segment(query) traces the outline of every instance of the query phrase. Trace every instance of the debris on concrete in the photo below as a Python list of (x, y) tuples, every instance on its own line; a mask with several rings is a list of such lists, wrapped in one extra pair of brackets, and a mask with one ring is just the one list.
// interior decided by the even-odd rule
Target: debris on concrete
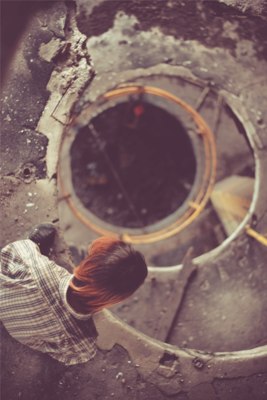
[[(10, 241), (26, 237), (35, 223), (50, 221), (60, 226), (56, 247), (50, 257), (71, 271), (73, 267), (68, 246), (77, 260), (84, 255), (84, 248), (97, 234), (72, 217), (65, 200), (74, 193), (58, 193), (57, 166), (61, 141), (72, 118), (85, 112), (87, 106), (108, 90), (127, 83), (156, 86), (174, 92), (198, 110), (216, 133), (217, 161), (217, 181), (236, 175), (255, 182), (250, 209), (228, 239), (210, 203), (186, 234), (148, 246), (142, 243), (138, 246), (150, 262), (149, 275), (143, 287), (126, 301), (93, 316), (98, 332), (98, 352), (95, 359), (83, 365), (66, 367), (45, 355), (31, 350), (12, 339), (2, 326), (2, 397), (8, 400), (27, 399), (79, 400), (114, 399), (162, 400), (170, 398), (181, 400), (266, 400), (267, 350), (266, 346), (267, 304), (266, 246), (247, 233), (248, 225), (254, 232), (265, 235), (267, 225), (266, 193), (267, 146), (266, 126), (267, 116), (267, 65), (266, 8), (264, 0), (176, 1), (135, 1), (76, 0), (75, 4), (56, 2), (32, 15), (19, 42), (4, 82), (2, 94), (1, 218), (2, 222), (1, 248)], [(198, 256), (185, 262), (187, 267), (180, 265), (184, 255), (191, 245)], [(96, 180), (88, 179), (88, 185), (106, 185), (105, 175), (99, 175)], [(138, 107), (130, 124), (133, 129), (144, 111)], [(124, 169), (131, 161), (126, 153), (119, 161)], [(94, 165), (88, 162), (88, 172), (94, 171)], [(106, 210), (111, 217), (114, 211), (112, 206)], [(146, 215), (148, 207), (143, 207), (142, 215)], [(161, 334), (156, 338), (156, 325)], [(171, 334), (165, 335), (172, 324)]]

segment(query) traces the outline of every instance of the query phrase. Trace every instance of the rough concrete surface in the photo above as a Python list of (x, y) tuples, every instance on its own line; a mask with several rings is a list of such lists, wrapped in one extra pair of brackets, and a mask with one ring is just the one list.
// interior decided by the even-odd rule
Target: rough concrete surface
[[(9, 242), (26, 236), (34, 224), (50, 220), (58, 226), (59, 232), (52, 256), (58, 263), (71, 270), (68, 246), (78, 259), (87, 243), (98, 235), (74, 217), (60, 191), (57, 172), (61, 141), (69, 119), (81, 112), (102, 93), (126, 82), (149, 82), (175, 91), (192, 106), (198, 105), (200, 113), (217, 129), (217, 144), (219, 157), (217, 177), (244, 170), (248, 159), (250, 172), (255, 174), (254, 196), (248, 213), (237, 231), (215, 248), (217, 242), (202, 253), (188, 265), (176, 265), (188, 248), (197, 240), (190, 232), (149, 245), (138, 244), (151, 263), (162, 267), (151, 267), (147, 281), (131, 299), (109, 310), (96, 314), (94, 319), (99, 334), (98, 343), (99, 351), (93, 360), (81, 365), (66, 367), (45, 355), (31, 350), (12, 339), (2, 326), (2, 398), (6, 400), (24, 399), (57, 400), (78, 398), (82, 400), (113, 399), (159, 400), (168, 398), (178, 400), (264, 400), (267, 395), (267, 294), (266, 247), (245, 233), (245, 224), (253, 224), (254, 230), (263, 235), (267, 232), (266, 184), (267, 150), (267, 79), (267, 27), (266, 6), (264, 0), (250, 1), (149, 1), (78, 0), (74, 3), (55, 2), (47, 8), (44, 4), (31, 15), (10, 62), (2, 90), (1, 191), (1, 248)], [(240, 138), (233, 119), (218, 112), (217, 100), (222, 98), (234, 110), (240, 129), (246, 134)], [(195, 224), (195, 232), (205, 243), (205, 219), (210, 212), (205, 211)], [(206, 86), (213, 90), (205, 108), (200, 101)], [(209, 234), (206, 241), (213, 241)]]

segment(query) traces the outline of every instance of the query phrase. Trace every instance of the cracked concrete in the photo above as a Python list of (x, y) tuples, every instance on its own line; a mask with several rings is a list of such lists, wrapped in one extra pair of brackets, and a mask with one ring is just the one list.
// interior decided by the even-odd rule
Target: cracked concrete
[(76, 27), (75, 18), (75, 10), (71, 8), (68, 15), (69, 22), (67, 24), (65, 39), (61, 40), (53, 38), (50, 42), (40, 46), (39, 53), (40, 57), (49, 62), (53, 61), (56, 66), (47, 85), (47, 89), (51, 94), (37, 127), (38, 132), (42, 133), (48, 137), (49, 141), (47, 152), (47, 170), (48, 177), (52, 177), (56, 172), (58, 155), (62, 132), (70, 117), (72, 106), (78, 98), (80, 94), (89, 83), (94, 75), (90, 57), (86, 49), (86, 37), (80, 33)]
[[(266, 248), (245, 235), (244, 226), (256, 213), (255, 230), (266, 233), (266, 189), (264, 183), (266, 167), (266, 100), (266, 65), (265, 6), (263, 1), (252, 2), (226, 1), (217, 9), (217, 2), (168, 2), (165, 10), (159, 2), (127, 2), (87, 1), (77, 0), (77, 17), (72, 5), (59, 2), (33, 16), (22, 38), (10, 67), (3, 93), (3, 145), (1, 186), (2, 230), (1, 246), (27, 234), (33, 223), (49, 220), (69, 229), (77, 222), (64, 220), (58, 211), (56, 170), (60, 140), (72, 110), (80, 110), (90, 98), (93, 88), (102, 79), (102, 86), (111, 87), (122, 72), (124, 81), (138, 68), (147, 69), (162, 63), (175, 68), (186, 68), (193, 77), (210, 83), (230, 101), (246, 127), (256, 158), (256, 183), (254, 197), (246, 222), (220, 246), (194, 260), (198, 270), (183, 296), (170, 344), (154, 339), (155, 323), (165, 318), (161, 301), (177, 287), (181, 288), (181, 266), (165, 268), (150, 268), (149, 277), (146, 283), (135, 296), (114, 310), (126, 323), (109, 311), (96, 314), (94, 320), (99, 333), (98, 344), (99, 350), (95, 359), (85, 364), (67, 368), (43, 354), (32, 351), (14, 340), (2, 328), (3, 399), (26, 399), (57, 400), (75, 398), (90, 400), (100, 399), (152, 399), (159, 400), (169, 398), (180, 400), (262, 400), (266, 398), (267, 377), (266, 320)], [(53, 256), (59, 264), (70, 268), (69, 253), (62, 237), (68, 238), (68, 231), (64, 229), (59, 235)], [(93, 235), (78, 227), (87, 240)], [(95, 68), (99, 78), (91, 84)], [(159, 245), (160, 252), (167, 248), (164, 242)]]

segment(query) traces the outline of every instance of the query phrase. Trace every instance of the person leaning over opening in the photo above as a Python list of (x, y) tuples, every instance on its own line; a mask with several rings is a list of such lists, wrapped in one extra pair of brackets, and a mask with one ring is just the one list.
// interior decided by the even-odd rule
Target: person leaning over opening
[(53, 242), (55, 234), (55, 227), (51, 224), (43, 224), (35, 228), (27, 240), (22, 240), (9, 244), (1, 250), (1, 295), (0, 302), (2, 322), (9, 333), (20, 342), (34, 349), (48, 354), (59, 361), (67, 365), (83, 363), (93, 358), (96, 352), (96, 342), (97, 333), (91, 315), (111, 305), (121, 302), (135, 292), (144, 281), (147, 275), (147, 268), (144, 258), (141, 253), (133, 249), (131, 245), (111, 237), (101, 237), (92, 242), (86, 257), (74, 270), (73, 275), (46, 257)]

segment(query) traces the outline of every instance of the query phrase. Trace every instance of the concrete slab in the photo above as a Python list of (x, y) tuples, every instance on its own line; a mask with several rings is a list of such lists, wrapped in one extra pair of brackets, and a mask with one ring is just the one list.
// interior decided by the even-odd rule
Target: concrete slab
[[(96, 314), (94, 320), (99, 333), (98, 345), (99, 350), (95, 359), (85, 364), (72, 367), (65, 367), (45, 355), (30, 350), (17, 342), (2, 328), (2, 366), (3, 374), (2, 395), (6, 400), (25, 399), (56, 400), (78, 398), (82, 400), (109, 399), (121, 399), (234, 400), (262, 400), (266, 398), (267, 366), (266, 332), (266, 248), (245, 233), (245, 224), (249, 222), (263, 235), (267, 228), (265, 173), (267, 167), (266, 160), (266, 99), (263, 93), (266, 82), (266, 19), (260, 10), (264, 11), (264, 2), (246, 2), (246, 7), (241, 7), (239, 1), (231, 2), (235, 8), (216, 2), (155, 2), (93, 1), (86, 2), (79, 0), (77, 4), (77, 20), (81, 35), (75, 27), (75, 14), (72, 5), (57, 3), (47, 10), (35, 15), (22, 38), (5, 83), (4, 102), (4, 138), (1, 203), (3, 228), (0, 246), (27, 234), (33, 224), (46, 220), (59, 223), (56, 174), (57, 148), (53, 148), (53, 133), (59, 143), (74, 102), (80, 97), (83, 104), (90, 90), (83, 92), (92, 80), (92, 66), (87, 54), (92, 56), (98, 74), (105, 73), (112, 83), (112, 72), (120, 73), (140, 67), (144, 69), (163, 63), (169, 66), (187, 68), (198, 79), (210, 82), (223, 94), (227, 94), (243, 119), (250, 124), (250, 136), (256, 159), (256, 185), (250, 211), (242, 226), (218, 248), (194, 260), (199, 270), (186, 288), (172, 334), (167, 343), (153, 339), (155, 324), (164, 315), (160, 299), (165, 299), (169, 291), (173, 297), (182, 267), (150, 268), (149, 278), (138, 294), (114, 311), (123, 319), (127, 318), (127, 324), (108, 311)], [(68, 250), (63, 237), (68, 229), (66, 223), (64, 232), (60, 233), (53, 256), (59, 264), (71, 269)], [(74, 52), (75, 34), (87, 41), (87, 49), (80, 60), (81, 48)], [(87, 80), (79, 74), (83, 65)], [(145, 310), (145, 320), (140, 320), (141, 310)], [(66, 91), (68, 84), (73, 84), (71, 92)], [(84, 230), (84, 235), (90, 238), (91, 234)], [(152, 317), (150, 323), (147, 318), (148, 311)], [(164, 250), (164, 241), (158, 249)]]

